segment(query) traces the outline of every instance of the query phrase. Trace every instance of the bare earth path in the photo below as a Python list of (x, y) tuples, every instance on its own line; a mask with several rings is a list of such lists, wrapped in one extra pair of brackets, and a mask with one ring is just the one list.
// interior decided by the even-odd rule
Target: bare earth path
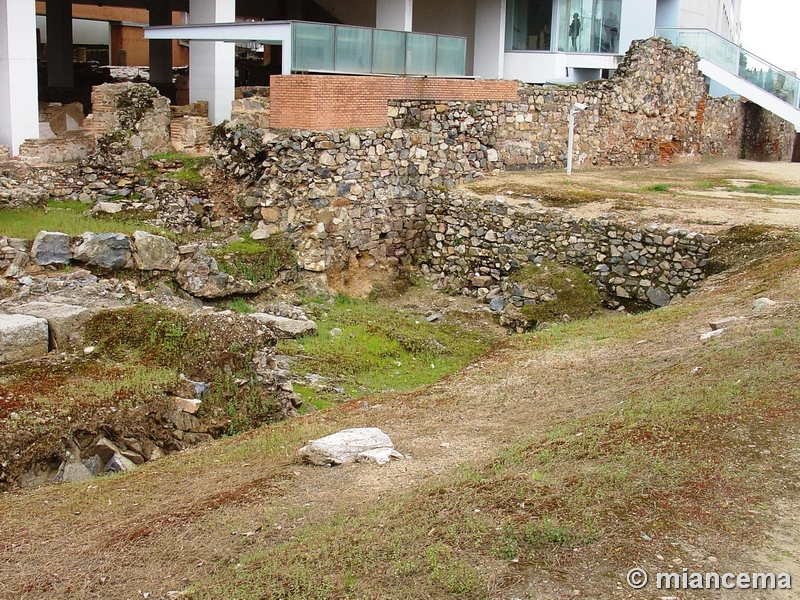
[[(290, 538), (296, 526), (320, 521), (342, 511), (359, 511), (381, 497), (404, 492), (462, 463), (488, 461), (509, 444), (568, 420), (610, 409), (625, 395), (637, 390), (645, 394), (656, 385), (661, 373), (678, 369), (689, 375), (694, 367), (703, 366), (705, 344), (699, 337), (713, 318), (751, 315), (752, 300), (766, 294), (779, 303), (779, 310), (746, 320), (726, 333), (722, 343), (733, 345), (761, 331), (768, 331), (800, 317), (800, 272), (792, 272), (767, 290), (743, 276), (710, 279), (697, 294), (674, 305), (676, 317), (659, 324), (639, 340), (599, 339), (564, 345), (555, 353), (539, 346), (534, 335), (512, 339), (462, 371), (428, 388), (406, 394), (390, 394), (353, 401), (341, 407), (232, 439), (223, 440), (147, 465), (126, 476), (4, 494), (0, 499), (0, 598), (159, 598), (234, 564), (240, 556)], [(354, 426), (378, 426), (389, 434), (400, 451), (412, 458), (381, 467), (359, 465), (326, 469), (300, 464), (295, 451), (307, 439)], [(704, 557), (714, 555), (722, 564), (766, 570), (784, 569), (797, 577), (796, 588), (800, 588), (800, 547), (796, 488), (772, 506), (758, 508), (775, 514), (775, 528), (766, 547), (751, 549), (732, 548), (723, 536), (697, 551)], [(542, 598), (563, 597), (578, 588), (592, 589), (593, 578), (607, 578), (600, 563), (591, 563), (585, 572), (567, 584), (542, 577), (527, 584)], [(800, 183), (800, 165), (756, 166), (736, 163), (736, 173)], [(786, 452), (785, 466), (797, 479), (800, 456), (796, 445)], [(688, 549), (678, 547), (664, 561), (682, 558), (686, 565), (695, 558)], [(630, 597), (630, 590), (620, 587), (611, 596)], [(769, 598), (800, 598), (797, 591)]]

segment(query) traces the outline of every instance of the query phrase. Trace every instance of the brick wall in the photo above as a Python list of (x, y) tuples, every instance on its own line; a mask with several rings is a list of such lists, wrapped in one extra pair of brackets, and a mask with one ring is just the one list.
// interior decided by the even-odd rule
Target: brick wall
[(270, 127), (281, 129), (305, 129), (318, 130), (369, 127), (385, 127), (387, 123), (387, 103), (389, 99), (467, 100), (484, 100), (513, 101), (517, 100), (517, 83), (513, 81), (394, 77), (302, 75), (272, 76), (270, 93), (271, 101)]

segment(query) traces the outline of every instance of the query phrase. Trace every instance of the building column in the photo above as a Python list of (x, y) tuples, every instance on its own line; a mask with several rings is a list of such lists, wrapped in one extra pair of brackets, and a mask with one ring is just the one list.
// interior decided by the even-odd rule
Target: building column
[[(190, 41), (190, 75), (189, 82), (190, 102), (209, 101), (209, 118), (215, 125), (230, 118), (235, 86), (235, 48), (234, 43), (197, 41)], [(190, 0), (190, 11), (189, 18), (190, 24), (219, 23), (235, 23), (235, 0)]]
[(475, 76), (486, 79), (502, 79), (504, 71), (505, 38), (506, 30), (506, 0), (476, 0), (474, 66), (473, 72)]
[(28, 138), (38, 138), (38, 100), (36, 22), (35, 0), (0, 0), (0, 144), (9, 146), (12, 155), (18, 154), (19, 146)]
[[(150, 39), (149, 44), (149, 52), (150, 82), (156, 84), (172, 84), (173, 40), (160, 40)], [(172, 13), (170, 4), (166, 2), (151, 4), (149, 11), (149, 26), (155, 26), (172, 25)]]
[(72, 7), (72, 0), (46, 0), (47, 59), (47, 87), (64, 88), (74, 87)]
[(381, 29), (404, 31), (412, 31), (413, 13), (413, 0), (377, 0), (376, 24), (376, 28)]

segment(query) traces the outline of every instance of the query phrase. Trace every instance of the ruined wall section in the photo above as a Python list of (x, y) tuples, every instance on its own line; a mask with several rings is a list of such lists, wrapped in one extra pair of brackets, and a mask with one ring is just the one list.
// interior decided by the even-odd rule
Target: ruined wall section
[(762, 161), (777, 161), (791, 158), (795, 137), (795, 129), (793, 125), (759, 106), (750, 102), (744, 103), (745, 121), (742, 144), (741, 158)]
[[(589, 275), (603, 296), (613, 304), (629, 301), (660, 306), (668, 303), (673, 296), (687, 294), (702, 278), (708, 255), (715, 242), (715, 237), (676, 229), (666, 230), (655, 224), (643, 229), (634, 229), (608, 219), (586, 219), (575, 217), (561, 210), (540, 208), (499, 199), (486, 200), (458, 192), (452, 195), (430, 196), (424, 232), (428, 243), (419, 246), (417, 261), (423, 265), (423, 271), (435, 278), (442, 287), (465, 291), (480, 298), (499, 292), (501, 281), (510, 273), (530, 262), (540, 263), (545, 260), (578, 266)], [(522, 305), (526, 298), (515, 299)]]
[[(426, 199), (430, 194), (474, 179), (495, 166), (485, 145), (478, 140), (464, 135), (454, 136), (396, 129), (374, 131), (313, 133), (297, 132), (283, 136), (274, 136), (266, 141), (260, 179), (241, 201), (252, 210), (257, 226), (250, 236), (258, 239), (284, 230), (295, 238), (301, 267), (312, 271), (409, 263), (410, 254), (426, 241), (419, 237), (426, 212)], [(239, 173), (239, 167), (233, 157), (217, 152), (217, 165)], [(229, 135), (243, 137), (240, 129), (232, 131)]]
[(739, 158), (742, 150), (742, 144), (745, 125), (745, 108), (743, 103), (737, 99), (729, 97), (719, 98), (707, 97), (702, 105), (702, 122), (700, 146), (700, 154), (725, 156), (731, 158)]

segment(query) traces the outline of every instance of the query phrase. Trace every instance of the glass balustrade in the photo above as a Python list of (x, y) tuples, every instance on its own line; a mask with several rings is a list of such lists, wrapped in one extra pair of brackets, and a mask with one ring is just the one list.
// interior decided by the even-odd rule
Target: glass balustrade
[(800, 108), (800, 79), (749, 52), (709, 30), (703, 29), (686, 29), (658, 28), (656, 34), (668, 39), (674, 44), (691, 48), (697, 52), (700, 57), (709, 61), (766, 91), (796, 108)]
[(407, 32), (382, 30), (349, 26), (302, 22), (292, 22), (292, 67), (293, 71), (371, 74), (416, 75), (454, 77), (464, 76), (466, 65), (466, 38)]

